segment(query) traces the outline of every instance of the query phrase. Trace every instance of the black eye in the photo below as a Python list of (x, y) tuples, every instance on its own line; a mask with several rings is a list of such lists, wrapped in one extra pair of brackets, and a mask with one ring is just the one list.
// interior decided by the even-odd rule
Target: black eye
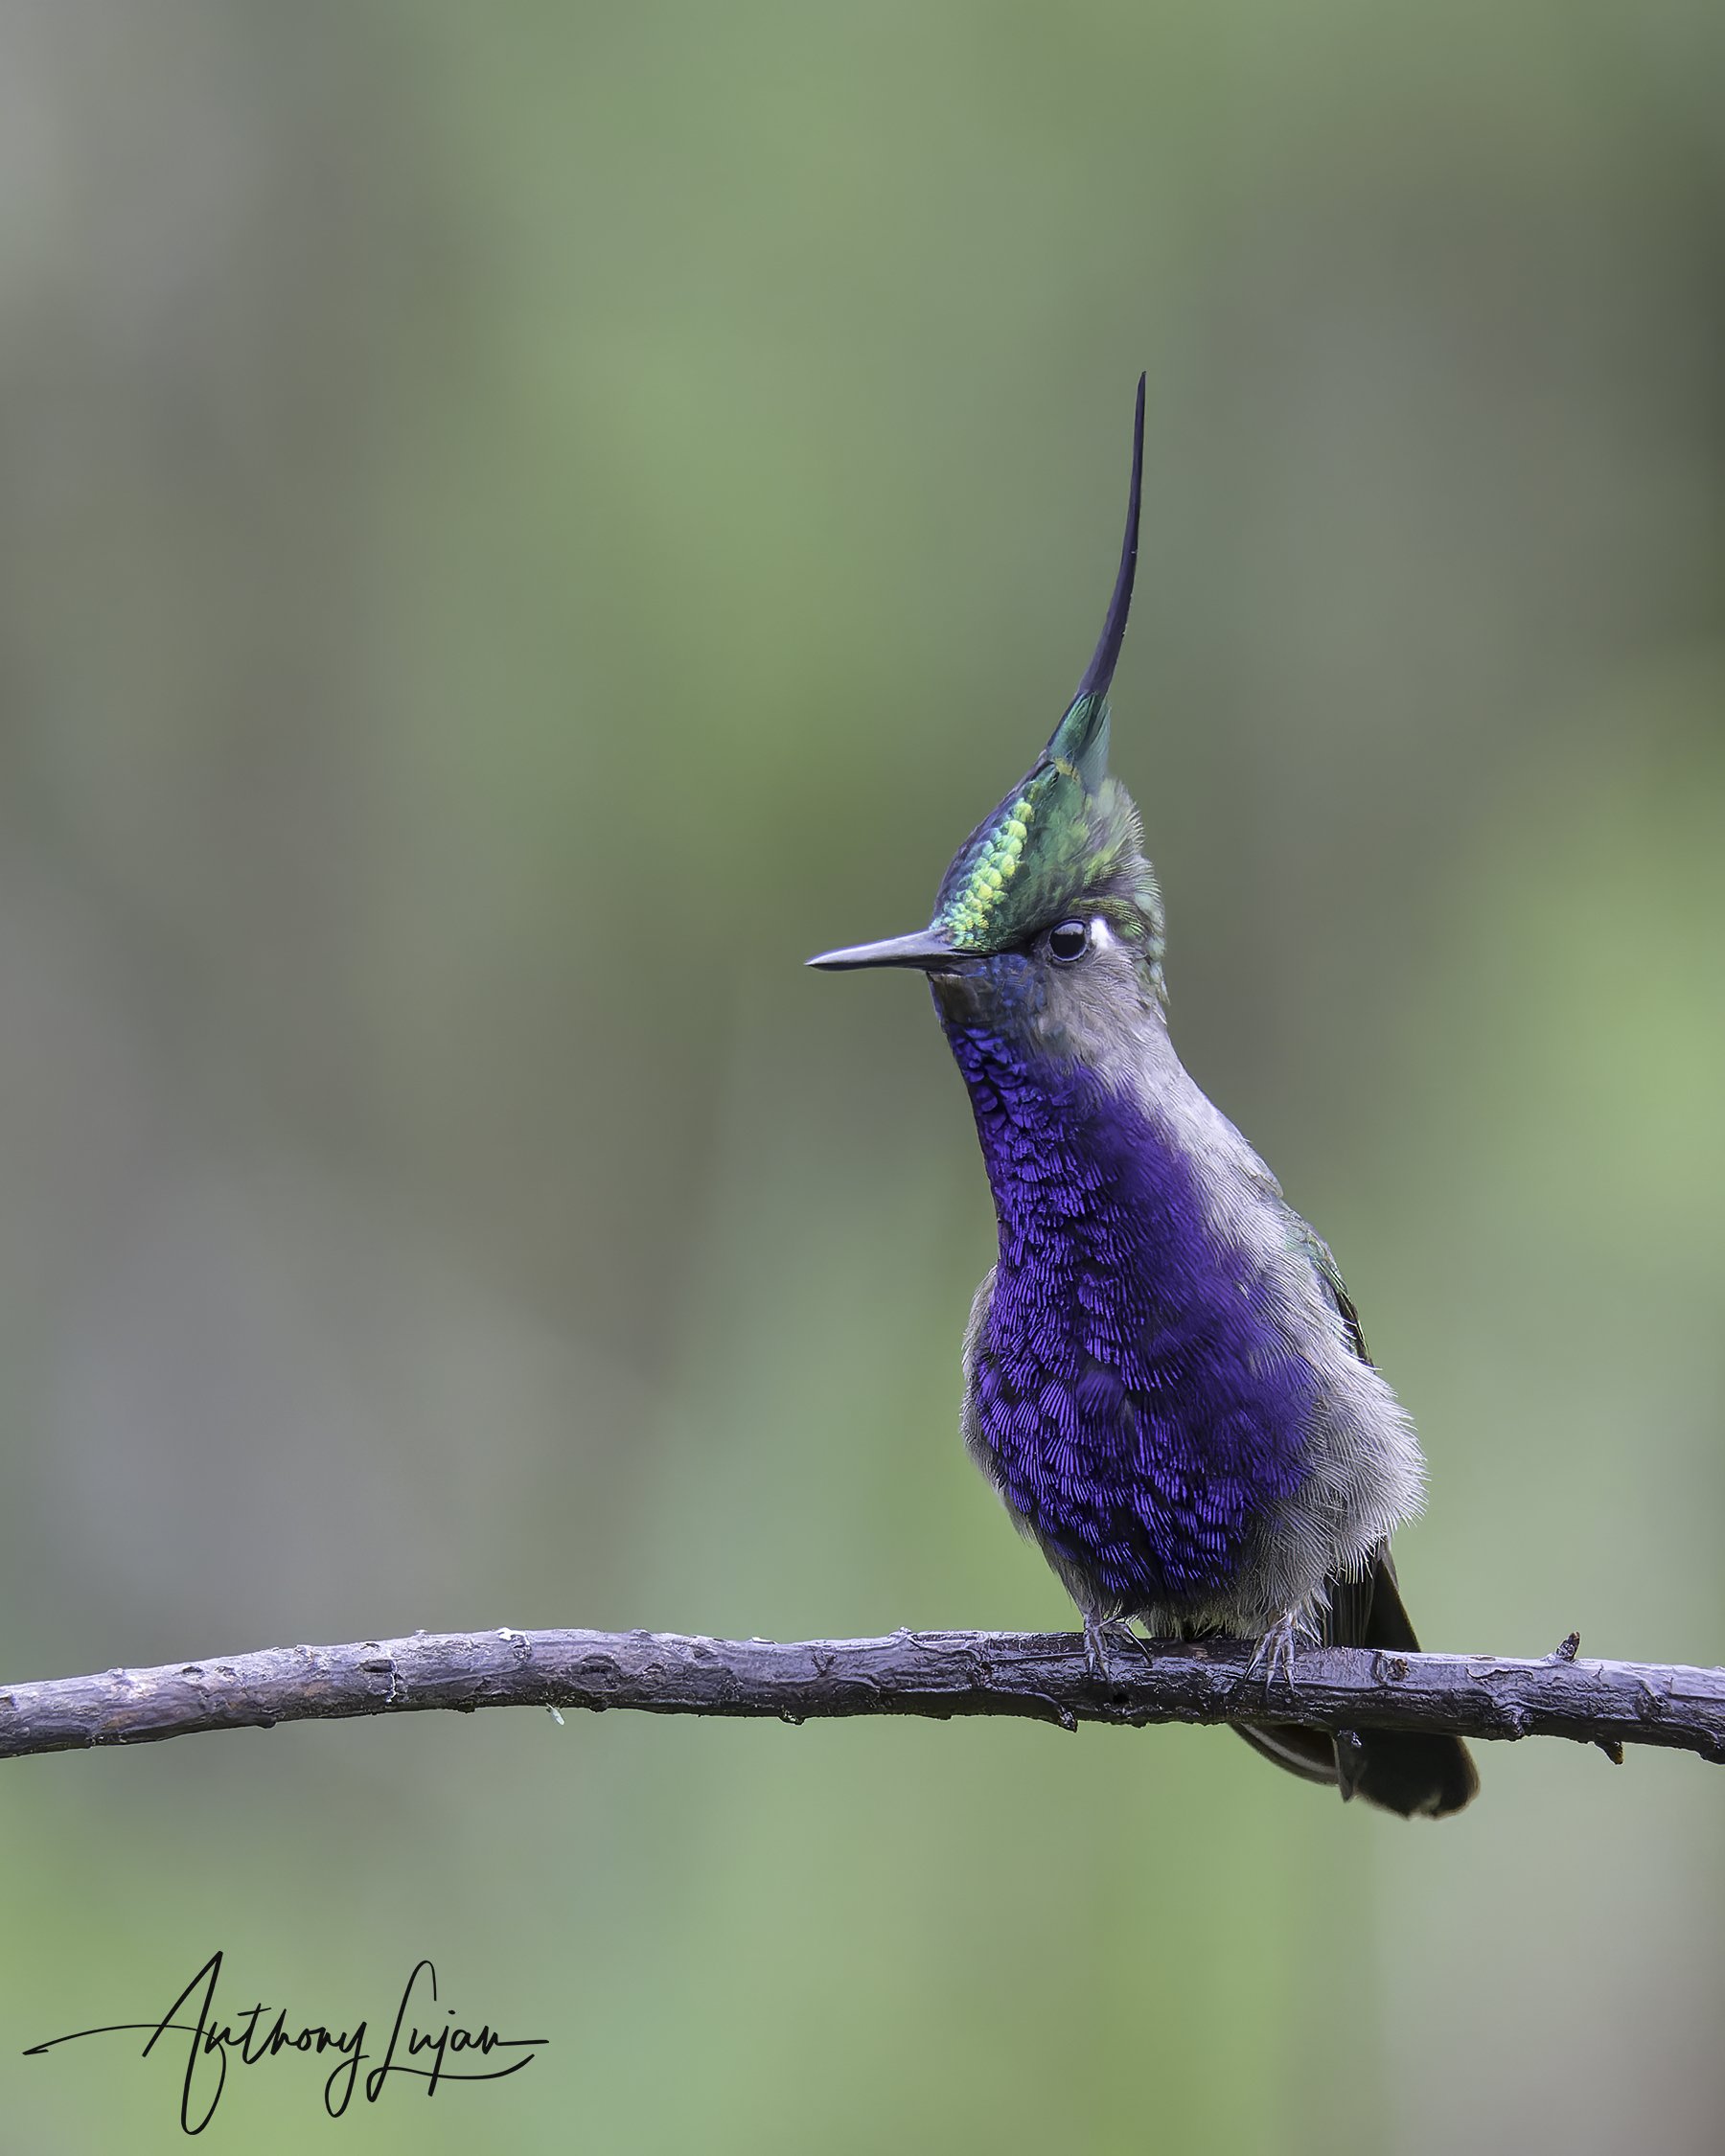
[(1070, 963), (1082, 957), (1090, 946), (1090, 930), (1087, 923), (1075, 919), (1061, 923), (1049, 931), (1047, 941), (1050, 957), (1059, 962)]

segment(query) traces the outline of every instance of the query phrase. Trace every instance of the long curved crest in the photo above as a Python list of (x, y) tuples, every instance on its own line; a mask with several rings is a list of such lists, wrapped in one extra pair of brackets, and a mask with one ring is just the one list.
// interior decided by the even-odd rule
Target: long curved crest
[(1116, 575), (1100, 636), (1072, 700), (1031, 770), (970, 836), (945, 873), (929, 929), (921, 934), (823, 954), (808, 963), (833, 970), (888, 965), (933, 967), (1005, 948), (1075, 897), (1137, 861), (1154, 906), (1154, 885), (1138, 853), (1136, 814), (1125, 792), (1108, 776), (1109, 690), (1124, 640), (1136, 574), (1143, 463), (1146, 378), (1141, 374), (1137, 386), (1127, 516)]
[(1140, 373), (1137, 390), (1128, 509), (1117, 574), (1101, 634), (1073, 700), (1092, 695), (1107, 695), (1124, 638), (1134, 586), (1138, 539), (1145, 410), (1146, 376)]

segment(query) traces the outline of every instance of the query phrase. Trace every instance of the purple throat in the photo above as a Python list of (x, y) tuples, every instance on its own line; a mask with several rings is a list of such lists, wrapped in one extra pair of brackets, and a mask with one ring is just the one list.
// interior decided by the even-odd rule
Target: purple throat
[(996, 1481), (1013, 1509), (1121, 1614), (1225, 1596), (1265, 1511), (1302, 1483), (1317, 1378), (1275, 1320), (1260, 1263), (1213, 1222), (1191, 1159), (1138, 1101), (1109, 1089), (1080, 1064), (1025, 1057), (1015, 1044), (986, 1030), (948, 1026), (948, 1038), (969, 1090), (999, 1220), (999, 1267), (973, 1378), (977, 1414)]

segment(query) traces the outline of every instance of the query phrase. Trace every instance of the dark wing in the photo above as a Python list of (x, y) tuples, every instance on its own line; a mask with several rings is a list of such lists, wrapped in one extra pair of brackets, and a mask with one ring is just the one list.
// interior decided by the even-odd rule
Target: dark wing
[(1361, 1362), (1372, 1366), (1372, 1359), (1368, 1349), (1357, 1311), (1349, 1296), (1336, 1261), (1328, 1247), (1310, 1226), (1298, 1216), (1290, 1213), (1291, 1231), (1310, 1258), (1344, 1323), (1352, 1350)]
[[(1257, 1748), (1305, 1778), (1339, 1781), (1347, 1797), (1358, 1794), (1401, 1816), (1444, 1816), (1464, 1806), (1478, 1790), (1477, 1775), (1465, 1746), (1454, 1736), (1375, 1731), (1344, 1733), (1339, 1743), (1308, 1730), (1289, 1729), (1241, 1734), (1265, 1738)], [(1363, 1579), (1331, 1578), (1326, 1584), (1330, 1603), (1322, 1627), (1325, 1643), (1359, 1645), (1389, 1652), (1418, 1653), (1420, 1644), (1404, 1607), (1389, 1543), (1380, 1544)], [(1364, 1364), (1372, 1365), (1359, 1318), (1332, 1252), (1311, 1227), (1290, 1212), (1291, 1232), (1310, 1257), (1342, 1321), (1352, 1351)]]

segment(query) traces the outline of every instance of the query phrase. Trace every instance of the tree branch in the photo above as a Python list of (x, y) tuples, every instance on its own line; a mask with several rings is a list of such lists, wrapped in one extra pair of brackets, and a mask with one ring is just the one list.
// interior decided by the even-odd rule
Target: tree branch
[(480, 1634), (426, 1634), (391, 1640), (264, 1650), (237, 1657), (26, 1684), (0, 1690), (0, 1758), (92, 1746), (149, 1742), (203, 1731), (443, 1709), (521, 1706), (808, 1720), (863, 1715), (1014, 1715), (1056, 1723), (1297, 1722), (1323, 1730), (1372, 1728), (1445, 1732), (1479, 1740), (1550, 1734), (1599, 1745), (1617, 1757), (1629, 1742), (1683, 1749), (1725, 1762), (1725, 1670), (1576, 1660), (1576, 1637), (1542, 1661), (1323, 1648), (1298, 1655), (1294, 1694), (1247, 1673), (1251, 1645), (1228, 1640), (1136, 1647), (1116, 1643), (1107, 1683), (1092, 1677), (1076, 1636), (902, 1632), (884, 1639), (787, 1643), (592, 1631), (501, 1631)]

